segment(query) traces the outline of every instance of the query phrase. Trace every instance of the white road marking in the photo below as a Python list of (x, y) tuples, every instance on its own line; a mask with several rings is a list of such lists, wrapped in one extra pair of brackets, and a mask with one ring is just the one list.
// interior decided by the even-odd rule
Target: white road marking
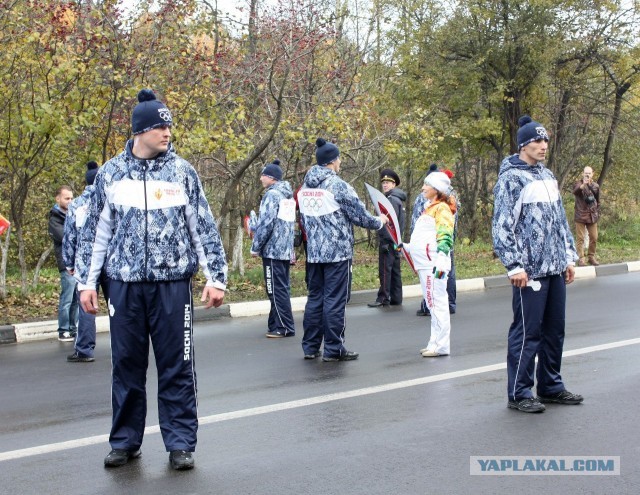
[[(375, 394), (464, 377), (505, 369), (506, 363), (489, 365), (387, 384), (369, 387), (286, 402), (222, 413), (199, 418), (199, 426), (203, 425), (265, 414), (362, 396)], [(97, 435), (89, 437), (0, 453), (0, 462), (67, 450), (104, 443), (108, 443), (108, 435)], [(633, 345), (640, 344), (640, 338), (626, 340), (591, 346), (563, 352), (563, 357), (568, 357), (586, 354)], [(145, 428), (145, 435), (159, 433), (160, 429), (158, 425)]]

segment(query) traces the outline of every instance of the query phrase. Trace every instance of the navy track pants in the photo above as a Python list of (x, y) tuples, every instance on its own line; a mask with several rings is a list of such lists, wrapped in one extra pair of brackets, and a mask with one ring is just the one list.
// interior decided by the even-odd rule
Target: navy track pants
[(178, 450), (194, 451), (197, 439), (197, 399), (192, 324), (193, 318), (191, 284), (190, 280), (155, 282), (128, 283), (112, 280), (109, 284), (109, 300), (112, 361), (112, 427), (109, 440), (112, 448), (134, 450), (142, 445), (147, 410), (146, 377), (149, 358), (149, 341), (153, 346), (158, 378), (158, 408), (160, 428), (165, 446), (167, 451)]
[[(94, 357), (94, 351), (96, 343), (96, 315), (87, 313), (83, 310), (81, 305), (78, 303), (79, 309), (79, 317), (76, 340), (75, 339), (74, 347), (78, 354), (87, 357)], [(100, 277), (97, 290), (102, 289), (105, 300), (108, 304), (109, 297), (108, 290), (108, 279), (103, 272)], [(80, 293), (78, 293), (78, 302), (80, 297)]]
[[(534, 369), (537, 380), (537, 394), (542, 395), (552, 395), (565, 389), (560, 373), (565, 331), (566, 285), (563, 274), (534, 279), (533, 283), (538, 282), (540, 287), (513, 288), (513, 298), (512, 302), (514, 318), (509, 330), (507, 363), (508, 381), (508, 396), (510, 400), (519, 400), (533, 397), (532, 388), (534, 384)], [(535, 369), (535, 360), (537, 354), (538, 359), (537, 369)]]
[(265, 281), (267, 295), (270, 301), (271, 305), (268, 321), (268, 328), (269, 332), (280, 332), (285, 336), (295, 335), (295, 328), (292, 311), (290, 293), (290, 260), (279, 260), (267, 258), (263, 258), (263, 270)]
[(308, 263), (308, 296), (303, 320), (304, 334), (302, 341), (302, 347), (305, 354), (310, 354), (318, 352), (324, 339), (324, 357), (337, 357), (347, 352), (344, 346), (344, 338), (346, 323), (346, 305), (350, 298), (351, 286), (351, 259), (339, 262), (331, 263)]

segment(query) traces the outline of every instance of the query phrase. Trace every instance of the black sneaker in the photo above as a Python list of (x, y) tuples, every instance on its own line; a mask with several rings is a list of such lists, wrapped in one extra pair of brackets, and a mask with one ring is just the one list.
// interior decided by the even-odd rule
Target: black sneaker
[(282, 331), (269, 331), (264, 335), (268, 338), (280, 338), (291, 337), (295, 336), (295, 332), (290, 331), (288, 332), (283, 333)]
[(305, 361), (306, 360), (312, 360), (317, 358), (320, 357), (321, 353), (318, 351), (315, 352), (306, 354), (304, 356)]
[(62, 331), (64, 332), (59, 332), (58, 339), (59, 341), (64, 342), (71, 342), (75, 341), (75, 335), (68, 331)]
[(140, 448), (134, 451), (130, 451), (125, 449), (114, 449), (105, 457), (104, 462), (105, 467), (118, 467), (126, 464), (129, 460), (140, 457), (141, 453)]
[(88, 356), (87, 356), (80, 354), (76, 351), (74, 354), (67, 356), (67, 362), (94, 362), (96, 358)]
[(565, 390), (555, 394), (548, 396), (538, 395), (538, 399), (539, 399), (541, 403), (553, 403), (565, 405), (576, 405), (582, 403), (584, 399), (582, 395), (574, 394), (566, 390)]
[(172, 468), (176, 470), (188, 470), (194, 468), (194, 459), (191, 452), (183, 450), (175, 450), (170, 452), (169, 458)]
[(344, 361), (357, 360), (359, 356), (359, 354), (355, 352), (351, 351), (346, 351), (345, 353), (339, 356), (335, 357), (331, 357), (323, 356), (322, 361), (327, 362), (333, 362)]
[(526, 398), (518, 400), (513, 401), (509, 400), (508, 404), (508, 408), (516, 409), (522, 412), (533, 413), (540, 413), (545, 411), (545, 406), (537, 399), (539, 398)]
[(419, 316), (431, 316), (429, 310), (424, 311), (421, 309), (419, 310), (417, 310), (416, 315)]
[(385, 307), (390, 305), (391, 304), (387, 302), (375, 301), (372, 303), (368, 303), (367, 306), (372, 308)]

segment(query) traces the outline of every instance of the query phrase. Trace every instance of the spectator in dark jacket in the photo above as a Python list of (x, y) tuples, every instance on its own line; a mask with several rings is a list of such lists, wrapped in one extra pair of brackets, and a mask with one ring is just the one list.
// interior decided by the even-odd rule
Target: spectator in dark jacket
[(588, 250), (588, 263), (594, 266), (599, 266), (595, 256), (598, 234), (597, 223), (599, 218), (600, 204), (600, 191), (598, 183), (593, 181), (593, 168), (586, 166), (583, 172), (583, 178), (574, 184), (573, 193), (575, 197), (575, 212), (574, 216), (576, 232), (576, 247), (579, 258), (578, 262), (578, 266), (586, 266), (584, 251), (585, 240), (587, 233), (589, 241)]
[[(377, 231), (379, 252), (379, 275), (380, 287), (375, 301), (367, 305), (371, 307), (377, 307), (393, 305), (401, 305), (403, 300), (400, 260), (400, 254), (394, 247), (394, 242), (387, 229), (383, 228)], [(399, 223), (400, 232), (404, 232), (405, 222), (404, 202), (408, 199), (406, 193), (397, 187), (400, 183), (400, 179), (396, 172), (391, 169), (385, 169), (381, 171), (380, 178), (382, 190), (394, 209)]]
[(69, 205), (73, 199), (73, 192), (69, 186), (63, 185), (58, 188), (55, 199), (56, 203), (49, 213), (48, 232), (54, 243), (54, 249), (57, 265), (60, 275), (60, 283), (61, 287), (58, 311), (58, 340), (63, 341), (74, 341), (76, 336), (78, 317), (78, 305), (75, 279), (67, 270), (63, 261), (62, 248), (64, 233), (64, 225)]

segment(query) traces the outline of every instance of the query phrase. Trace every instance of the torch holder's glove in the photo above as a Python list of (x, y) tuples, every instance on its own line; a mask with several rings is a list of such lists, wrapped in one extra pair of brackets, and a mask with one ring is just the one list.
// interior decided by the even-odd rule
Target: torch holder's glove
[(451, 258), (447, 255), (442, 252), (438, 252), (435, 263), (433, 271), (435, 278), (444, 279), (448, 274), (451, 270)]

